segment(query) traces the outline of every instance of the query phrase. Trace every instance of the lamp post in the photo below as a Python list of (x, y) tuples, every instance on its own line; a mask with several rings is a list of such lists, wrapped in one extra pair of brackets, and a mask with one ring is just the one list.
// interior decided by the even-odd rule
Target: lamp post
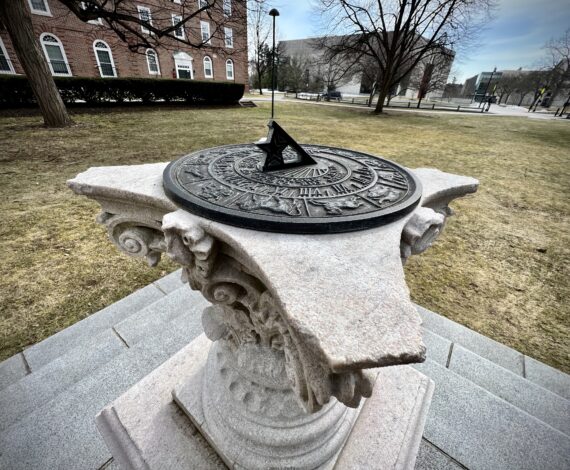
[(276, 84), (275, 77), (275, 29), (276, 17), (279, 16), (279, 11), (274, 8), (270, 10), (269, 15), (273, 17), (273, 33), (272, 56), (272, 94), (271, 115), (271, 119), (275, 118), (274, 117), (274, 93)]
[[(498, 68), (494, 67), (489, 80), (485, 89), (483, 99), (485, 98), (493, 77), (497, 70), (497, 69)], [(480, 108), (483, 101), (484, 100), (481, 100), (478, 107)]]

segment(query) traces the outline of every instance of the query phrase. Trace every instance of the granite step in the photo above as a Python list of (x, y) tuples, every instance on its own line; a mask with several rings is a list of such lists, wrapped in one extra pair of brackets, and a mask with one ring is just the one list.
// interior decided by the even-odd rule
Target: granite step
[(85, 340), (104, 331), (134, 313), (160, 299), (183, 285), (180, 279), (181, 270), (178, 270), (135, 292), (124, 298), (34, 345), (0, 363), (0, 391), (18, 381), (27, 375), (37, 371), (54, 360), (81, 345)]
[(186, 313), (200, 321), (202, 310), (209, 304), (199, 292), (191, 290), (188, 285), (183, 285), (170, 293), (161, 299), (135, 313), (113, 326), (114, 330), (123, 340), (128, 346), (132, 346), (148, 336), (159, 333), (165, 324)]
[(88, 468), (98, 469), (110, 461), (111, 456), (95, 426), (94, 417), (101, 409), (161, 364), (202, 332), (200, 316), (191, 311), (183, 313), (164, 325), (156, 334), (146, 336), (114, 358), (33, 411), (14, 423), (0, 434), (0, 468), (21, 469), (39, 469), (52, 468), (65, 469)]
[(22, 353), (19, 353), (1, 362), (0, 363), (0, 391), (29, 374), (30, 372), (29, 368)]
[(480, 356), (506, 369), (510, 370), (520, 376), (523, 376), (523, 354), (502, 344), (480, 334), (418, 305), (416, 305), (418, 311), (422, 319), (424, 328), (452, 342), (459, 344)]
[(51, 399), (62, 391), (91, 373), (96, 369), (127, 349), (125, 345), (115, 333), (109, 329), (92, 337), (86, 338), (82, 344), (55, 359), (37, 371), (26, 376), (0, 391), (0, 432), (22, 417)]
[(45, 365), (79, 345), (89, 338), (111, 328), (115, 324), (152, 303), (164, 297), (165, 293), (153, 283), (135, 292), (98, 312), (93, 314), (48, 338), (26, 349), (23, 353), (30, 367), (32, 374)]
[[(570, 375), (562, 372), (478, 333), (468, 328), (420, 306), (416, 306), (423, 320), (424, 338), (430, 359), (445, 365), (442, 361), (446, 345), (458, 345), (484, 359), (492, 363), (510, 371), (520, 377), (524, 377), (527, 381), (539, 386), (565, 399), (570, 401)], [(438, 358), (430, 357), (430, 342), (433, 350), (432, 355), (436, 354)]]
[[(435, 383), (435, 390), (424, 432), (424, 438), (438, 450), (439, 454), (452, 457), (451, 468), (456, 464), (472, 470), (483, 469), (520, 470), (557, 470), (570, 468), (570, 437), (442, 365), (428, 359), (425, 363), (415, 365), (416, 369), (430, 377)], [(423, 468), (431, 468), (427, 464), (429, 457), (424, 456)]]
[(449, 369), (504, 400), (565, 434), (570, 436), (570, 401), (491, 362), (458, 345), (454, 345), (449, 364)]
[[(564, 433), (570, 436), (570, 401), (542, 386), (521, 376), (514, 372), (484, 358), (458, 343), (453, 343), (449, 340), (423, 327), (423, 339), (427, 349), (427, 358), (449, 369), (511, 404)], [(475, 341), (464, 341), (469, 334), (479, 335), (473, 331), (469, 330), (451, 336), (472, 345)], [(505, 346), (497, 343), (494, 347), (504, 350)], [(566, 376), (559, 371), (554, 371), (560, 376)], [(430, 317), (438, 315), (430, 311)], [(457, 331), (457, 326), (453, 326), (453, 332)], [(488, 345), (485, 350), (490, 351)]]

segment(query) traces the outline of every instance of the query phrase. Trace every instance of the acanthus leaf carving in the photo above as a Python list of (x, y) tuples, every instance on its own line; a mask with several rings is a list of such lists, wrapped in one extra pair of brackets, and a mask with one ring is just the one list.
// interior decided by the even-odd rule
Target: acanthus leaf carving
[[(183, 267), (185, 278), (193, 289), (200, 291), (213, 305), (204, 310), (202, 321), (206, 335), (213, 341), (222, 341), (233, 354), (239, 357), (244, 348), (255, 347), (261, 351), (269, 349), (277, 352), (284, 366), (274, 366), (283, 370), (290, 387), (305, 411), (312, 413), (317, 412), (334, 397), (349, 407), (358, 407), (362, 397), (370, 396), (372, 389), (372, 380), (360, 370), (338, 373), (332, 371), (326, 359), (314, 344), (311, 338), (306, 338), (290, 327), (284, 314), (277, 305), (273, 295), (259, 278), (233, 256), (232, 248), (208, 234), (191, 215), (182, 210), (164, 216), (163, 225), (168, 255)], [(260, 354), (259, 362), (268, 355)]]

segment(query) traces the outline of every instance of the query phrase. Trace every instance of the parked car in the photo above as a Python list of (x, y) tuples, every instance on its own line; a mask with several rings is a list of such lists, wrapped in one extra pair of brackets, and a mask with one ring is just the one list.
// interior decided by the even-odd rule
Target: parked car
[(343, 98), (341, 92), (337, 91), (331, 91), (323, 94), (322, 97), (325, 101), (329, 101), (334, 100), (339, 101)]

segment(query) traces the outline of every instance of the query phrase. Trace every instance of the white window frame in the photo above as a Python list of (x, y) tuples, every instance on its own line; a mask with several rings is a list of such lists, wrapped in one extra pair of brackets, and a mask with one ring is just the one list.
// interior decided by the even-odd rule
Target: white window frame
[(9, 70), (0, 70), (0, 74), (15, 74), (15, 70), (13, 66), (12, 62), (8, 54), (2, 39), (0, 36), (0, 49), (2, 52), (8, 64), (8, 66)]
[[(145, 11), (148, 13), (148, 21), (147, 21), (151, 26), (152, 24), (152, 16), (150, 8), (143, 6), (137, 5), (137, 9), (139, 14), (139, 18), (141, 21), (145, 21), (144, 20), (141, 15), (142, 12)], [(141, 31), (145, 34), (151, 34), (151, 31), (147, 28), (145, 26), (141, 25)]]
[[(235, 80), (235, 70), (233, 60), (229, 59), (227, 60), (226, 61), (226, 79), (231, 80)], [(229, 76), (228, 71), (228, 66), (232, 67), (231, 68), (231, 77)]]
[(48, 0), (42, 0), (46, 8), (46, 11), (40, 10), (38, 10), (34, 8), (31, 0), (28, 0), (29, 5), (30, 7), (31, 13), (38, 15), (48, 16), (52, 16), (52, 15), (48, 2)]
[[(154, 49), (148, 48), (145, 52), (145, 58), (146, 56), (148, 70), (150, 75), (159, 75), (161, 74), (160, 69), (160, 65), (159, 61), (158, 54)], [(157, 71), (155, 71), (151, 70), (150, 62), (148, 57), (149, 55), (149, 51), (153, 53), (155, 58), (157, 69)]]
[[(200, 21), (200, 29), (202, 42), (206, 44), (211, 44), (211, 39), (210, 26), (209, 22), (204, 21)], [(204, 41), (204, 33), (205, 29), (207, 31), (207, 35), (208, 39)]]
[[(100, 76), (103, 78), (115, 78), (118, 76), (113, 57), (112, 51), (109, 45), (103, 40), (98, 39), (93, 42), (93, 48), (95, 56), (99, 70)], [(99, 57), (96, 50), (102, 50), (108, 52), (113, 72), (113, 75), (103, 75), (103, 69), (101, 65)], [(100, 43), (105, 44), (106, 48), (97, 47), (95, 44)]]
[(231, 0), (223, 0), (223, 12), (226, 17), (230, 17), (232, 14), (232, 5)]
[[(204, 77), (207, 78), (213, 78), (214, 69), (213, 68), (213, 62), (211, 58), (212, 57), (206, 56), (203, 59)], [(206, 67), (206, 62), (209, 62), (210, 66), (210, 73), (209, 76), (206, 72), (207, 68)]]
[[(71, 68), (68, 61), (63, 45), (61, 41), (55, 34), (45, 32), (40, 35), (40, 43), (44, 52), (44, 54), (48, 63), (52, 76), (72, 76)], [(44, 36), (51, 36), (55, 38), (61, 50), (62, 56), (68, 70), (67, 73), (54, 72), (53, 67), (45, 46), (44, 41)]]
[[(182, 22), (183, 16), (181, 15), (172, 14), (172, 25), (176, 27), (177, 24)], [(184, 25), (180, 25), (180, 29), (182, 34), (180, 35), (177, 34), (177, 29), (174, 30), (174, 36), (177, 38), (185, 40), (185, 30)]]
[(233, 38), (233, 29), (231, 28), (224, 27), (224, 41), (225, 47), (229, 48), (233, 48), (234, 47)]
[(201, 9), (206, 7), (210, 5), (209, 4), (208, 0), (198, 0), (198, 9)]

